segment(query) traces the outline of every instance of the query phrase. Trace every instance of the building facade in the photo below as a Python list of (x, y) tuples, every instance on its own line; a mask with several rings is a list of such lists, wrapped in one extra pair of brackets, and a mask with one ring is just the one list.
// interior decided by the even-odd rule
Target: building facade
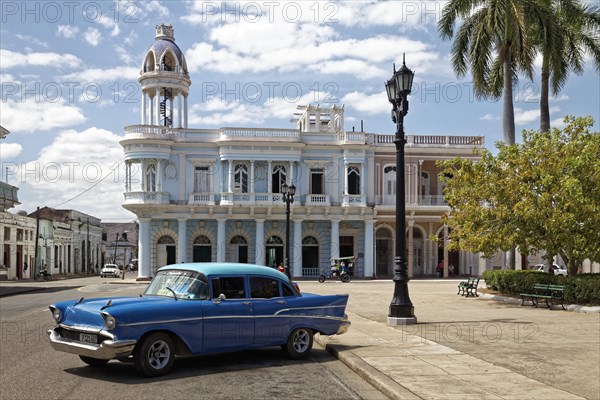
[[(294, 277), (313, 277), (329, 267), (332, 257), (357, 256), (355, 275), (366, 278), (388, 277), (393, 274), (395, 230), (395, 186), (396, 176), (394, 135), (349, 131), (344, 127), (344, 107), (300, 106), (292, 117), (292, 129), (252, 128), (193, 129), (188, 127), (188, 99), (191, 83), (184, 54), (176, 44), (171, 26), (160, 25), (153, 44), (145, 56), (139, 80), (142, 89), (140, 124), (125, 127), (123, 145), (126, 165), (126, 180), (123, 206), (139, 218), (139, 278), (148, 278), (162, 265), (182, 262), (227, 261), (274, 266), (283, 261), (286, 239), (286, 206), (282, 199), (283, 184), (297, 187), (290, 218), (290, 268)], [(405, 176), (406, 184), (408, 264), (410, 276), (432, 276), (440, 260), (444, 259), (446, 266), (453, 265), (456, 273), (478, 274), (493, 262), (469, 253), (448, 253), (443, 246), (447, 233), (439, 218), (449, 210), (443, 199), (443, 190), (436, 161), (456, 157), (473, 158), (473, 149), (485, 146), (482, 136), (425, 136), (409, 135), (407, 139)], [(441, 239), (437, 242), (428, 239), (433, 235)]]

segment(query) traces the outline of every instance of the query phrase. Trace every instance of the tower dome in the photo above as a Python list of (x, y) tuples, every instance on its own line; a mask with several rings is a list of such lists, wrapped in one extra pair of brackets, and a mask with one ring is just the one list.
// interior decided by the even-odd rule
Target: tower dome
[(186, 76), (189, 76), (186, 62), (184, 54), (175, 42), (173, 26), (162, 24), (156, 26), (156, 34), (155, 41), (147, 52), (142, 69), (142, 73), (158, 71), (167, 71), (180, 73)]

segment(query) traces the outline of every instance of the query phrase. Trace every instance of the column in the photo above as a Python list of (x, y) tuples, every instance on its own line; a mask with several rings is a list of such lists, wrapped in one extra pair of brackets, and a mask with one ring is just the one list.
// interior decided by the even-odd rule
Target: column
[(272, 161), (269, 160), (268, 162), (267, 179), (267, 193), (272, 193)]
[[(170, 98), (169, 99), (169, 115), (171, 119), (171, 127), (173, 127), (175, 126), (174, 109), (174, 98), (172, 97)], [(165, 105), (166, 107), (166, 103), (165, 101)]]
[[(288, 180), (290, 185), (293, 183), (294, 173), (294, 163), (295, 162), (291, 161), (289, 163), (290, 168)], [(297, 181), (295, 186), (299, 185)]]
[(361, 165), (360, 184), (361, 204), (362, 206), (366, 206), (366, 194), (365, 190), (366, 170), (364, 162)]
[(156, 184), (155, 191), (158, 192), (162, 192), (162, 185), (163, 167), (164, 163), (162, 159), (158, 159), (156, 163), (156, 175), (155, 180), (156, 178)]
[(225, 262), (226, 256), (226, 238), (225, 225), (226, 219), (218, 219), (217, 240), (217, 262)]
[[(427, 272), (425, 273), (435, 275), (435, 269), (437, 266), (437, 243), (426, 239), (425, 243), (427, 250), (427, 261), (428, 259)], [(431, 221), (428, 224), (428, 237), (435, 234), (434, 225)]]
[(249, 175), (250, 181), (250, 186), (249, 191), (254, 197), (255, 188), (254, 190), (255, 178), (255, 162), (256, 161), (252, 160), (250, 162), (250, 177)]
[(182, 94), (181, 90), (179, 90), (177, 96), (178, 100), (177, 115), (178, 116), (177, 127), (180, 128), (182, 127)]
[[(365, 234), (364, 241), (365, 245), (364, 252), (364, 278), (372, 278), (374, 275), (374, 259), (373, 255), (374, 247), (374, 220), (366, 220), (365, 223)], [(358, 272), (356, 267), (355, 269), (355, 273)]]
[(157, 86), (156, 88), (155, 111), (156, 116), (155, 125), (160, 126), (160, 96), (160, 86)]
[(346, 162), (344, 162), (344, 189), (343, 193), (344, 195), (348, 195), (349, 194), (348, 187), (348, 163)]
[(255, 253), (255, 264), (260, 265), (266, 265), (266, 260), (264, 234), (264, 219), (255, 219), (256, 225), (256, 231), (255, 236), (256, 234)]
[(151, 250), (150, 227), (151, 218), (138, 218), (139, 227), (138, 248), (139, 252), (138, 261), (138, 276), (137, 280), (149, 280), (152, 275), (151, 266)]
[(187, 262), (187, 255), (188, 251), (187, 244), (187, 218), (178, 218), (178, 235), (177, 258), (177, 263), (183, 263)]
[(331, 223), (330, 256), (330, 258), (339, 258), (339, 220), (335, 220), (333, 219), (332, 218)]
[(189, 95), (185, 94), (184, 99), (184, 110), (183, 108), (184, 114), (184, 128), (188, 128), (188, 96)]
[(149, 94), (150, 106), (150, 112), (149, 119), (147, 122), (148, 125), (152, 125), (154, 120), (154, 97)]
[(407, 246), (408, 268), (408, 276), (413, 278), (414, 272), (414, 243), (413, 238), (414, 220), (408, 220), (408, 241)]
[(444, 267), (443, 274), (444, 278), (449, 278), (448, 271), (448, 227), (446, 224), (444, 227), (444, 243), (443, 241), (444, 249), (443, 253), (444, 257)]
[(292, 255), (290, 256), (290, 260), (293, 260), (292, 264), (292, 268), (291, 275), (294, 277), (301, 277), (302, 275), (302, 219), (293, 219), (293, 226), (294, 230), (292, 243), (293, 245), (291, 251)]
[(147, 115), (146, 114), (147, 112), (146, 107), (147, 109), (146, 98), (146, 94), (142, 89), (142, 99), (141, 112), (141, 116), (142, 122), (141, 120), (142, 125), (145, 125), (146, 123), (146, 119)]
[(228, 174), (227, 172), (228, 178), (228, 183), (227, 181), (228, 188), (228, 192), (231, 193), (233, 192), (233, 160), (228, 160)]

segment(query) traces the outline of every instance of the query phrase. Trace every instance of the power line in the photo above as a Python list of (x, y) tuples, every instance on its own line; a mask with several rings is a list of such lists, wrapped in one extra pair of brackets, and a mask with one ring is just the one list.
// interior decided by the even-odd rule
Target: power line
[[(74, 200), (93, 189), (95, 187), (100, 183), (104, 181), (107, 177), (111, 175), (111, 173), (115, 170), (113, 170), (97, 182), (82, 192), (58, 205), (53, 207), (53, 208), (57, 208), (62, 206), (65, 204), (70, 202)], [(123, 163), (119, 163), (119, 167), (121, 164)]]

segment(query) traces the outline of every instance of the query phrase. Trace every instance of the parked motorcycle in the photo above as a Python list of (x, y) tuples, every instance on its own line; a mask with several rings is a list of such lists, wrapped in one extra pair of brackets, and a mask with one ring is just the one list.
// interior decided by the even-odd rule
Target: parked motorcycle
[(354, 272), (354, 264), (357, 258), (353, 257), (342, 257), (344, 258), (331, 259), (331, 267), (329, 271), (323, 271), (317, 280), (321, 283), (325, 282), (326, 279), (332, 279), (339, 280), (345, 283), (350, 282), (353, 276)]

